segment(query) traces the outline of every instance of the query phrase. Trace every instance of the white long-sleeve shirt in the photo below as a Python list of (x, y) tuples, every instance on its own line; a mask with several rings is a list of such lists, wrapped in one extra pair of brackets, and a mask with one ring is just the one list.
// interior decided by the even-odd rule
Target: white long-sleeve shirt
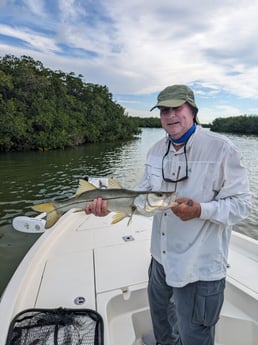
[[(189, 283), (200, 280), (211, 281), (225, 277), (227, 264), (228, 248), (232, 226), (247, 217), (251, 206), (251, 195), (246, 171), (241, 162), (241, 156), (239, 151), (230, 140), (223, 136), (197, 126), (195, 133), (191, 136), (186, 146), (186, 153), (188, 165), (188, 179), (177, 183), (176, 189), (178, 198), (185, 197), (201, 203), (201, 217), (186, 221), (182, 221), (170, 210), (164, 211), (155, 215), (153, 219), (151, 246), (151, 254), (164, 267), (168, 284), (175, 287), (182, 287)], [(144, 176), (138, 189), (158, 191), (174, 191), (175, 183), (165, 182), (162, 177), (162, 159), (168, 148), (168, 138), (163, 138), (148, 151)], [(164, 176), (174, 180), (186, 174), (186, 161), (183, 147), (177, 152), (171, 144), (170, 150), (164, 161)], [(182, 167), (178, 176), (178, 166)]]

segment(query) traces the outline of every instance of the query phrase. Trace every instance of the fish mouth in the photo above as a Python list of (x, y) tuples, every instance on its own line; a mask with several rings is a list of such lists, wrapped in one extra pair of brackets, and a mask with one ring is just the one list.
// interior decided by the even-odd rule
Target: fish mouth
[[(153, 193), (152, 196), (148, 194), (146, 200), (145, 210), (147, 211), (150, 210), (152, 211), (156, 209), (167, 209), (175, 205), (176, 195), (175, 193), (165, 193), (159, 192), (161, 193)], [(153, 195), (155, 195), (155, 198), (153, 198)]]

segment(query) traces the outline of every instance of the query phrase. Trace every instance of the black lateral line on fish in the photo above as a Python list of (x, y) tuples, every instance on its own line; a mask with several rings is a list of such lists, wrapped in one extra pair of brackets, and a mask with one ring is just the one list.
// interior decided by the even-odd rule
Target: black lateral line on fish
[[(80, 201), (78, 200), (73, 201), (75, 202), (70, 202), (69, 204), (60, 206), (58, 207), (54, 207), (54, 209), (46, 213), (49, 214), (55, 212), (64, 208), (64, 207), (73, 205), (80, 202)], [(125, 197), (127, 196), (122, 196), (106, 198), (102, 198), (102, 200), (107, 200), (124, 199), (134, 199), (138, 196), (136, 195), (135, 197), (131, 196)], [(67, 201), (63, 200), (51, 201), (45, 203), (53, 204), (55, 206), (54, 204), (57, 203), (64, 203)], [(93, 203), (93, 199), (86, 199), (82, 201), (81, 202), (85, 202), (85, 204), (92, 201)], [(128, 207), (130, 207), (131, 206), (129, 204)], [(133, 204), (131, 207), (134, 207)], [(143, 193), (141, 194), (145, 194), (147, 193)], [(37, 206), (37, 203), (36, 205), (33, 206)], [(68, 201), (66, 202), (68, 203)]]
[[(85, 202), (85, 204), (88, 202), (93, 202), (94, 199), (99, 197), (97, 196), (96, 196), (92, 199), (79, 200), (80, 195), (76, 197), (75, 196), (75, 200), (71, 201), (73, 198), (64, 200), (48, 201), (44, 202), (46, 203), (53, 204), (54, 208), (54, 209), (46, 213), (50, 214), (57, 211), (69, 206), (71, 206), (80, 202)], [(151, 191), (136, 191), (126, 190), (135, 193), (135, 195), (128, 196), (124, 195), (120, 195), (112, 197), (106, 197), (99, 196), (101, 199), (109, 201), (107, 200), (123, 199), (134, 199), (140, 194), (150, 194), (169, 193), (171, 192)], [(67, 203), (67, 205), (60, 205), (59, 207), (55, 207), (55, 203)], [(152, 206), (149, 202), (148, 198), (146, 198), (147, 202), (149, 206)], [(115, 192), (119, 191), (115, 188)], [(39, 204), (37, 204), (33, 206), (37, 206)], [(131, 206), (131, 207), (134, 207), (134, 205)], [(129, 204), (128, 207), (130, 207), (130, 206)], [(108, 190), (111, 191), (111, 189)]]
[[(137, 197), (139, 193), (140, 194), (156, 194), (161, 192), (143, 191), (129, 191), (136, 194), (134, 195), (127, 196), (125, 195), (120, 195), (112, 197), (98, 196), (96, 196), (92, 199), (87, 199), (80, 201), (83, 202), (84, 200), (85, 204), (87, 202), (93, 201), (96, 198), (102, 198), (102, 200), (106, 200), (123, 199), (132, 199)], [(49, 201), (43, 202), (46, 203), (68, 203), (71, 205), (80, 202), (79, 197), (81, 196), (79, 195), (78, 195), (76, 200), (70, 202), (68, 201), (73, 199), (74, 198), (62, 200)], [(58, 207), (60, 208), (55, 208), (58, 209), (64, 207), (62, 206)], [(117, 188), (116, 191), (117, 193)]]

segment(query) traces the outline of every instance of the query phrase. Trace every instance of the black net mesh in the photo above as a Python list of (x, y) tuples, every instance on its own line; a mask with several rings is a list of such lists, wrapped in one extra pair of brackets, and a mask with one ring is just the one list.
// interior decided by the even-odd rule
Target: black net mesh
[(60, 308), (51, 310), (33, 309), (24, 311), (17, 315), (10, 326), (8, 337), (6, 345), (90, 345), (103, 345), (103, 322), (101, 316), (94, 311), (86, 309), (73, 310)]

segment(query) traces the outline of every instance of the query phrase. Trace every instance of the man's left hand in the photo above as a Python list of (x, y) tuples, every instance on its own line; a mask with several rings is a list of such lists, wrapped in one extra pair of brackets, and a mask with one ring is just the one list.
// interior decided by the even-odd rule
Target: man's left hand
[(177, 216), (182, 220), (185, 221), (196, 218), (199, 218), (201, 213), (201, 207), (199, 203), (192, 200), (193, 199), (185, 198), (180, 198), (175, 201), (179, 204), (178, 205), (171, 208), (173, 213)]

